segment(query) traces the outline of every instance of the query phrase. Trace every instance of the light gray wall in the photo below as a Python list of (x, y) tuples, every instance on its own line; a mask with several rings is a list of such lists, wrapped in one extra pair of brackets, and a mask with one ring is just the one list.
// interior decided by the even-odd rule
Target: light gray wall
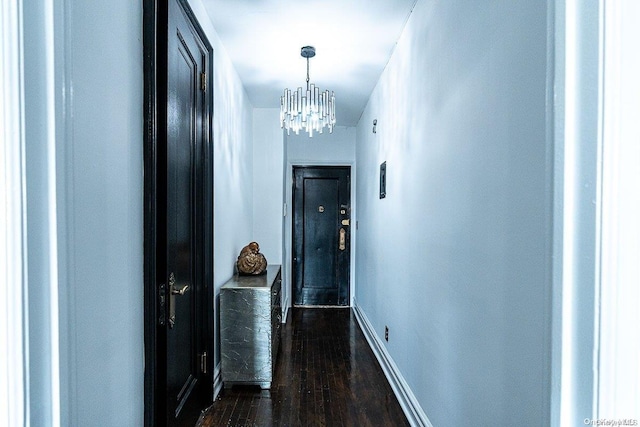
[(260, 244), (260, 250), (265, 256), (269, 264), (282, 264), (282, 246), (283, 188), (284, 136), (279, 121), (280, 110), (276, 108), (259, 108), (253, 110), (253, 162), (254, 166), (253, 175), (253, 239)]
[(355, 162), (355, 141), (356, 129), (353, 127), (335, 126), (333, 134), (326, 131), (322, 134), (315, 133), (311, 138), (305, 133), (301, 131), (297, 136), (293, 133), (286, 136), (288, 142), (287, 149), (287, 159), (290, 164), (305, 164), (312, 163), (320, 165), (325, 164), (332, 164), (339, 162), (343, 164)]
[(57, 53), (56, 60), (64, 63), (65, 89), (69, 109), (59, 123), (63, 156), (58, 165), (63, 174), (58, 186), (60, 230), (62, 240), (61, 293), (61, 374), (64, 378), (61, 399), (63, 425), (91, 425), (97, 422), (105, 426), (142, 425), (143, 419), (143, 158), (143, 107), (142, 4), (121, 0), (106, 3), (75, 1), (65, 2), (64, 28), (66, 32), (65, 49)]
[(603, 113), (602, 97), (603, 57), (610, 57), (600, 49), (604, 13), (599, 2), (558, 2), (553, 4), (555, 16), (554, 69), (554, 194), (554, 251), (553, 263), (554, 281), (552, 387), (552, 426), (576, 425), (587, 419), (599, 418), (597, 401), (598, 375), (594, 366), (598, 366), (599, 326), (601, 306), (600, 297), (602, 230), (602, 140), (603, 134), (601, 118)]
[[(551, 273), (551, 155), (546, 131), (547, 57), (547, 2), (514, 1), (478, 2), (436, 2), (419, 0), (391, 59), (372, 94), (357, 128), (357, 166), (358, 232), (356, 302), (381, 337), (389, 326), (387, 349), (433, 426), (483, 425), (545, 425), (549, 424)], [(379, 164), (387, 161), (387, 198), (378, 199)], [(373, 118), (378, 120), (377, 135), (371, 132)]]
[[(26, 241), (27, 259), (23, 261), (29, 270), (24, 277), (28, 282), (28, 289), (25, 293), (28, 303), (28, 330), (24, 331), (28, 341), (28, 385), (24, 386), (29, 396), (27, 412), (33, 426), (52, 425), (56, 415), (59, 390), (57, 368), (52, 362), (58, 354), (57, 327), (58, 323), (57, 296), (58, 281), (56, 267), (57, 262), (56, 183), (51, 178), (56, 176), (56, 129), (51, 124), (55, 114), (54, 78), (56, 67), (48, 54), (53, 46), (53, 17), (48, 11), (48, 3), (42, 0), (15, 3), (22, 6), (22, 39), (13, 39), (16, 44), (23, 40), (24, 81), (24, 117), (26, 197)], [(17, 283), (9, 283), (2, 286), (17, 286)]]

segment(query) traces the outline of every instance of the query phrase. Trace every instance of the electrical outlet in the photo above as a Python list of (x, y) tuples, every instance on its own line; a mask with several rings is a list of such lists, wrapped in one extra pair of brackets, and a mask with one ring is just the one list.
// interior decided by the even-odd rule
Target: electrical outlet
[(385, 325), (385, 341), (387, 341), (388, 343), (389, 337), (389, 330), (388, 326)]

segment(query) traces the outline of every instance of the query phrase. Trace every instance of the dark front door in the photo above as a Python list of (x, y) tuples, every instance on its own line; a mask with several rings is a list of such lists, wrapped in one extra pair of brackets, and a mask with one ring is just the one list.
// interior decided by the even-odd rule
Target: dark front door
[(318, 305), (345, 306), (349, 304), (350, 250), (350, 167), (294, 167), (293, 212), (293, 257), (294, 301), (295, 305)]
[(146, 377), (147, 394), (150, 388), (154, 398), (147, 400), (146, 425), (171, 426), (195, 425), (200, 412), (211, 403), (213, 388), (210, 372), (211, 341), (209, 337), (213, 309), (211, 275), (212, 260), (210, 142), (209, 110), (210, 100), (206, 85), (211, 52), (201, 37), (186, 3), (180, 0), (170, 0), (157, 11), (157, 58), (155, 95), (157, 120), (151, 120), (157, 134), (148, 145), (146, 171), (148, 213), (146, 231), (147, 261), (155, 273), (148, 275), (148, 289), (155, 291), (154, 307), (147, 307), (146, 321), (155, 323), (154, 334), (147, 332), (146, 345), (150, 347), (146, 354), (146, 369), (154, 372)]

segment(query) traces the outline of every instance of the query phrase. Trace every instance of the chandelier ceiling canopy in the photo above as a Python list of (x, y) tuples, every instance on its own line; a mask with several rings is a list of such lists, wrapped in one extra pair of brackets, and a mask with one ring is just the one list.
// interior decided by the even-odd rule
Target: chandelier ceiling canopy
[(323, 92), (310, 81), (309, 76), (309, 59), (315, 56), (316, 52), (314, 47), (310, 46), (305, 46), (301, 48), (301, 56), (307, 59), (307, 67), (306, 92), (299, 86), (295, 92), (285, 88), (280, 104), (280, 116), (281, 128), (286, 129), (288, 135), (292, 129), (297, 135), (301, 129), (305, 131), (312, 137), (314, 132), (323, 133), (323, 130), (326, 126), (331, 134), (333, 132), (333, 128), (336, 122), (335, 115), (335, 94), (326, 90)]

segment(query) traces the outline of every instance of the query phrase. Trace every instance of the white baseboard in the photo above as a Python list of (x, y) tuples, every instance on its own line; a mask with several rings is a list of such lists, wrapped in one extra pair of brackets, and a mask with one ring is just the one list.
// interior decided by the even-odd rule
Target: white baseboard
[(290, 300), (287, 296), (287, 298), (283, 305), (283, 311), (282, 322), (283, 324), (287, 322), (288, 314), (289, 316), (290, 306)]
[(411, 426), (418, 427), (433, 427), (425, 413), (422, 409), (415, 396), (400, 372), (397, 366), (388, 352), (385, 345), (379, 338), (364, 312), (361, 311), (354, 299), (353, 307), (356, 318), (368, 342), (395, 394)]
[(222, 390), (223, 384), (221, 376), (221, 363), (219, 362), (216, 366), (214, 370), (214, 377), (213, 386), (214, 390), (213, 397), (214, 401), (218, 396), (221, 390)]

